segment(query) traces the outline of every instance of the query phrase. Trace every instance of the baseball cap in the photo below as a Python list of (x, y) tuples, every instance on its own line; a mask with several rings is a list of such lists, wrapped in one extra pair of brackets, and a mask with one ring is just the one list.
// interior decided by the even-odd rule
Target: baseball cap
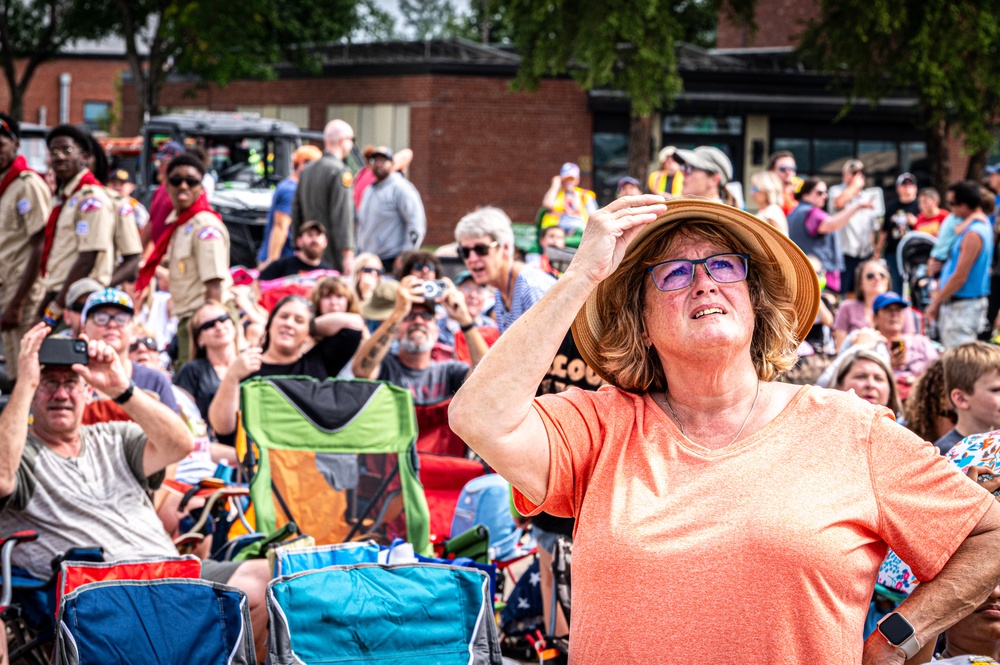
[(112, 288), (106, 288), (102, 290), (92, 293), (86, 302), (82, 314), (82, 321), (85, 323), (89, 312), (93, 309), (106, 306), (115, 307), (134, 315), (134, 306), (130, 297), (122, 291)]
[(453, 283), (457, 286), (459, 286), (466, 281), (473, 279), (470, 271), (466, 270), (462, 270), (454, 277)]
[(182, 145), (174, 141), (168, 141), (161, 146), (155, 155), (156, 159), (162, 160), (171, 159), (184, 153), (184, 149)]
[(299, 237), (310, 230), (315, 229), (326, 235), (326, 229), (323, 224), (315, 220), (310, 220), (301, 224), (301, 225), (296, 232), (295, 237)]
[(675, 157), (694, 168), (712, 173), (719, 173), (722, 177), (721, 185), (725, 185), (732, 179), (733, 169), (730, 159), (719, 149), (711, 146), (700, 146), (692, 150), (676, 149)]
[(617, 185), (617, 190), (620, 191), (624, 185), (628, 184), (632, 184), (636, 187), (641, 189), (641, 186), (637, 179), (630, 176), (625, 176), (620, 178)]
[(917, 183), (916, 177), (912, 173), (904, 172), (897, 177), (895, 184), (898, 186), (908, 182), (910, 184), (916, 185)]
[(394, 155), (392, 150), (388, 147), (384, 146), (379, 146), (374, 149), (369, 157), (371, 159), (377, 156), (382, 156), (391, 161)]
[(676, 152), (676, 148), (673, 146), (666, 146), (659, 151), (658, 156), (658, 163), (662, 164), (668, 157), (672, 157)]
[(67, 291), (66, 300), (66, 304), (70, 307), (78, 300), (83, 297), (102, 290), (105, 288), (101, 283), (91, 278), (84, 278), (73, 282)]
[(109, 180), (118, 180), (124, 182), (128, 182), (130, 178), (129, 177), (129, 173), (124, 169), (116, 169), (109, 174)]
[(908, 308), (911, 304), (899, 295), (899, 294), (890, 291), (882, 294), (876, 297), (873, 303), (872, 308), (873, 314), (888, 306), (898, 304)]
[(1000, 173), (1000, 162), (990, 166), (987, 166), (985, 170), (987, 174), (995, 174)]
[(562, 165), (560, 172), (560, 177), (563, 178), (571, 178), (570, 177), (578, 179), (580, 178), (580, 167), (576, 164), (567, 162)]

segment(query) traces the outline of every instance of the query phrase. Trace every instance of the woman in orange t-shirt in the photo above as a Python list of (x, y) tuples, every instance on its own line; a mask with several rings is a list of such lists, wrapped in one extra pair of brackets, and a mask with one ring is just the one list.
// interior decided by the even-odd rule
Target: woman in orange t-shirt
[[(669, 201), (652, 195), (620, 198), (591, 217), (574, 260), (558, 283), (507, 331), (452, 400), (451, 428), (514, 486), (517, 509), (576, 518), (570, 662), (686, 662), (711, 656), (722, 662), (787, 663), (897, 663), (980, 603), (1000, 579), (1000, 559), (981, 554), (1000, 545), (1000, 508), (989, 493), (954, 470), (927, 444), (895, 423), (890, 412), (847, 393), (778, 383), (816, 317), (820, 291), (810, 262), (793, 243), (768, 224), (730, 206), (697, 200)], [(926, 581), (862, 646), (861, 636), (877, 573), (889, 545)], [(534, 398), (536, 389), (570, 324), (582, 356), (609, 385), (597, 392), (575, 390)]]

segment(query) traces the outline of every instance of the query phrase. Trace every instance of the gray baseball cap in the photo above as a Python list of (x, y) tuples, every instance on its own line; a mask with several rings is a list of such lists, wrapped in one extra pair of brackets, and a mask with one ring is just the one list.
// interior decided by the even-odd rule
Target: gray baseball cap
[(104, 290), (105, 287), (99, 282), (91, 278), (83, 278), (71, 284), (67, 291), (66, 300), (66, 306), (72, 306), (76, 301), (85, 296), (88, 296), (93, 293)]
[(676, 149), (674, 158), (695, 168), (712, 173), (719, 173), (722, 177), (721, 184), (726, 186), (733, 176), (733, 168), (730, 160), (720, 149), (710, 146), (700, 146), (692, 150)]

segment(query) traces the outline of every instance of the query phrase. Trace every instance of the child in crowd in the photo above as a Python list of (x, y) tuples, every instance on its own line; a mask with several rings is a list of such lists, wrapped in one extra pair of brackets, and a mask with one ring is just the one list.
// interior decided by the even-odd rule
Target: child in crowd
[(961, 344), (946, 352), (943, 358), (946, 390), (957, 415), (957, 421), (955, 427), (935, 442), (935, 446), (944, 454), (965, 437), (1000, 429), (1000, 346), (976, 341)]

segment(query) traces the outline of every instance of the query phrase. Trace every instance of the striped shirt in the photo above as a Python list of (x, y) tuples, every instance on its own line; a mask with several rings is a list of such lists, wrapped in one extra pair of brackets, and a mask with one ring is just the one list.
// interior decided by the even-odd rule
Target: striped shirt
[(536, 268), (529, 266), (524, 266), (516, 278), (512, 296), (512, 305), (509, 312), (502, 298), (501, 290), (497, 289), (495, 295), (495, 306), (494, 311), (500, 333), (503, 334), (517, 319), (543, 296), (556, 283), (554, 277)]

